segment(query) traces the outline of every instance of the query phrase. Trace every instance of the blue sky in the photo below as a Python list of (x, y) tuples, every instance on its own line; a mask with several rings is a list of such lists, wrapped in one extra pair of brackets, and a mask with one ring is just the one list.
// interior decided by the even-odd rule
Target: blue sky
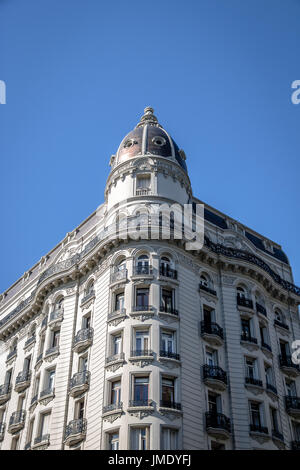
[(5, 81), (7, 89), (7, 105), (0, 105), (1, 207), (1, 238), (0, 293), (7, 288), (103, 202), (105, 182), (109, 171), (108, 163), (125, 134), (135, 126), (145, 106), (153, 106), (160, 121), (187, 155), (187, 162), (194, 193), (199, 198), (282, 245), (292, 264), (296, 284), (300, 285), (299, 203), (300, 106), (291, 103), (291, 83), (300, 78), (299, 44), (300, 40), (300, 0), (159, 0), (146, 1), (48, 0), (0, 0), (0, 79)]

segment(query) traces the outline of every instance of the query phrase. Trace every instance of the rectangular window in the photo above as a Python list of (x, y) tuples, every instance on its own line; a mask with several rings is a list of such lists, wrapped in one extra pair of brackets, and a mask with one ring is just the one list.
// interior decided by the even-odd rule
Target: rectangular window
[(49, 413), (45, 413), (41, 414), (40, 421), (40, 423), (39, 436), (44, 436), (48, 434), (49, 433), (50, 421), (51, 412), (47, 412)]
[(124, 296), (124, 292), (120, 293), (115, 296), (115, 311), (119, 311), (123, 309), (124, 307), (124, 302), (125, 298)]
[(162, 298), (161, 302), (162, 302), (163, 311), (164, 311), (168, 312), (173, 310), (174, 306), (173, 295), (173, 290), (169, 289), (164, 289), (163, 287), (162, 291), (162, 295), (161, 293)]
[(175, 402), (175, 380), (173, 379), (162, 377), (162, 406), (166, 406)]
[(30, 368), (31, 360), (31, 356), (29, 356), (24, 359), (23, 370), (24, 372), (28, 372)]
[(178, 430), (170, 428), (163, 428), (162, 431), (162, 450), (177, 450), (178, 448)]
[(137, 330), (135, 333), (135, 347), (136, 351), (141, 352), (149, 349), (149, 330), (145, 330), (141, 331), (142, 330)]
[(51, 348), (54, 348), (59, 346), (60, 334), (60, 330), (57, 330), (52, 333)]
[(134, 377), (134, 400), (137, 404), (144, 405), (148, 405), (148, 401), (149, 383), (149, 377), (141, 377), (137, 376), (139, 377)]
[(11, 383), (12, 373), (12, 369), (11, 369), (7, 371), (5, 375), (5, 383), (6, 385), (10, 385)]
[(121, 353), (122, 351), (122, 335), (114, 335), (113, 338), (113, 355), (116, 355)]
[(85, 329), (89, 329), (91, 324), (91, 318), (90, 314), (87, 315), (82, 318), (82, 328)]
[(215, 311), (211, 309), (207, 308), (209, 307), (204, 306), (203, 309), (203, 318), (205, 325), (209, 326), (213, 322), (215, 322)]
[(26, 439), (26, 444), (29, 443), (31, 443), (33, 434), (34, 420), (36, 419), (34, 418), (30, 420)]
[(209, 349), (206, 349), (206, 364), (210, 366), (217, 366), (218, 364), (218, 355), (217, 351)]
[(88, 369), (88, 358), (87, 356), (83, 356), (79, 358), (79, 370), (77, 371), (81, 372), (89, 370)]
[(272, 430), (279, 432), (278, 415), (277, 411), (276, 409), (271, 407), (270, 409), (270, 413), (272, 426)]
[(256, 360), (252, 358), (247, 358), (246, 356), (245, 360), (246, 370), (246, 377), (248, 377), (252, 379), (257, 379), (258, 377)]
[(82, 420), (84, 417), (84, 408), (85, 404), (84, 400), (80, 400), (76, 402), (75, 411), (75, 419)]
[(114, 432), (116, 433), (110, 433), (108, 437), (109, 445), (109, 450), (119, 450), (119, 432)]
[(260, 405), (257, 403), (251, 402), (250, 405), (250, 414), (251, 424), (256, 426), (259, 427), (262, 425), (261, 420)]
[(121, 381), (115, 381), (111, 383), (111, 403), (109, 404), (117, 404), (121, 402)]
[(242, 317), (241, 322), (242, 334), (243, 338), (247, 340), (248, 339), (252, 337), (251, 332), (250, 320), (248, 319), (243, 319)]
[(148, 307), (149, 303), (149, 289), (147, 288), (138, 288), (136, 291), (136, 306), (141, 307)]
[(12, 439), (11, 446), (11, 450), (19, 450), (19, 436), (14, 437)]
[(221, 399), (220, 395), (215, 394), (211, 393), (208, 393), (208, 408), (210, 413), (215, 414), (221, 413), (222, 409), (221, 408)]
[(286, 385), (287, 393), (288, 396), (297, 396), (296, 387), (296, 385), (294, 381), (286, 381)]
[(131, 428), (131, 450), (149, 450), (150, 446), (149, 444), (150, 438), (150, 430), (149, 426), (147, 426), (143, 427)]
[(138, 176), (137, 181), (137, 189), (149, 189), (150, 187), (150, 174), (149, 176), (144, 175), (146, 176)]
[(168, 352), (170, 353), (174, 353), (176, 352), (175, 339), (175, 333), (173, 332), (165, 332), (163, 331), (161, 335), (161, 347), (162, 351)]

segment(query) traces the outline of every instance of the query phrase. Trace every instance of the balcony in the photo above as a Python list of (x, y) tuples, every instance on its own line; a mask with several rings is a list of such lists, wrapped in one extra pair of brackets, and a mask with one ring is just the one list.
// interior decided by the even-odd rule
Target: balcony
[(154, 359), (154, 354), (152, 350), (148, 349), (142, 349), (140, 350), (131, 350), (131, 352), (130, 356), (128, 360), (136, 365), (138, 365), (141, 367), (151, 364)]
[(2, 442), (4, 438), (5, 430), (5, 423), (1, 422), (0, 423), (0, 442)]
[(136, 196), (140, 196), (151, 195), (152, 193), (150, 188), (137, 188), (136, 191)]
[(40, 392), (39, 402), (45, 405), (49, 403), (50, 401), (54, 399), (55, 395), (55, 389), (52, 387), (47, 387), (47, 388)]
[(74, 339), (73, 351), (74, 351), (78, 353), (84, 350), (89, 347), (92, 343), (93, 339), (93, 328), (85, 328), (78, 331)]
[(118, 402), (116, 403), (115, 403), (104, 406), (102, 411), (103, 415), (102, 415), (104, 420), (113, 423), (116, 419), (120, 418), (123, 412), (123, 404), (122, 402)]
[(125, 360), (125, 356), (124, 352), (120, 352), (122, 353), (115, 354), (107, 357), (105, 361), (106, 363), (105, 365), (106, 369), (111, 371), (114, 372), (124, 364)]
[(199, 291), (201, 291), (201, 290), (214, 296), (215, 297), (217, 296), (217, 292), (211, 288), (207, 286), (204, 284), (200, 283), (199, 286)]
[(0, 386), (0, 405), (4, 404), (5, 403), (10, 399), (11, 395), (11, 385), (7, 383)]
[(57, 357), (59, 354), (59, 346), (56, 346), (52, 347), (47, 350), (46, 351), (44, 357), (45, 360), (50, 361)]
[(24, 427), (26, 413), (25, 410), (20, 410), (13, 413), (12, 414), (9, 421), (8, 432), (12, 434), (13, 434), (20, 430)]
[(34, 344), (36, 340), (36, 336), (34, 335), (33, 335), (27, 339), (24, 346), (24, 349), (31, 348), (29, 347), (34, 345), (32, 344)]
[(208, 342), (215, 345), (222, 345), (223, 343), (223, 329), (217, 324), (218, 323), (201, 321), (201, 336)]
[(268, 391), (276, 395), (277, 395), (278, 391), (277, 393), (277, 389), (273, 384), (266, 382), (266, 387), (267, 391)]
[(179, 313), (177, 309), (176, 309), (171, 306), (164, 305), (160, 305), (159, 311), (159, 315), (170, 315), (176, 317), (174, 318), (178, 318), (179, 317)]
[(278, 431), (280, 430), (272, 429), (272, 438), (276, 440), (278, 440), (282, 442), (284, 442), (284, 438), (283, 434)]
[(263, 389), (263, 384), (261, 380), (253, 377), (246, 376), (245, 379), (245, 385), (247, 388), (255, 390), (256, 392), (261, 391), (262, 393)]
[(264, 435), (268, 435), (268, 428), (263, 426), (260, 424), (250, 424), (250, 433), (260, 434)]
[(181, 411), (182, 407), (181, 408), (181, 403), (176, 402), (174, 401), (164, 400), (160, 400), (160, 408), (165, 408), (174, 410), (179, 411)]
[(29, 387), (31, 378), (31, 372), (26, 370), (19, 373), (16, 378), (15, 389), (16, 392), (21, 392), (27, 388)]
[(274, 321), (274, 326), (282, 329), (286, 331), (285, 332), (289, 331), (289, 326), (285, 323), (276, 319)]
[(300, 418), (300, 398), (296, 396), (285, 396), (285, 404), (287, 412), (289, 415), (297, 419), (298, 418)]
[(153, 306), (151, 305), (140, 305), (138, 306), (134, 306), (132, 307), (132, 311), (130, 314), (130, 316), (134, 318), (139, 319), (142, 321), (143, 321), (150, 318), (154, 315), (155, 310)]
[(248, 343), (252, 345), (258, 346), (257, 343), (257, 339), (253, 337), (249, 334), (246, 332), (242, 332), (241, 337), (241, 342), (244, 342)]
[(86, 419), (82, 418), (81, 419), (77, 419), (70, 421), (65, 430), (65, 439), (64, 441), (66, 445), (71, 446), (76, 444), (84, 439), (86, 435), (87, 421)]
[(90, 301), (91, 301), (95, 299), (95, 291), (94, 289), (90, 289), (92, 290), (86, 294), (82, 299), (80, 304), (80, 308), (81, 307), (86, 304)]
[(295, 440), (291, 442), (291, 449), (293, 450), (300, 451), (300, 440)]
[(126, 317), (126, 309), (124, 308), (120, 308), (122, 309), (116, 310), (108, 314), (107, 323), (110, 325), (116, 326), (123, 321)]
[(45, 434), (39, 436), (34, 439), (34, 444), (32, 447), (32, 449), (36, 449), (40, 447), (44, 447), (47, 448), (50, 444), (50, 434)]
[(180, 355), (177, 353), (169, 351), (164, 350), (160, 350), (159, 359), (164, 361), (165, 360), (169, 360), (173, 361), (180, 362)]
[(86, 370), (73, 374), (73, 376), (70, 381), (70, 394), (73, 398), (81, 394), (86, 392), (88, 390), (90, 381), (90, 372)]
[(250, 299), (237, 295), (237, 306), (240, 307), (250, 310), (253, 310), (253, 301)]
[(154, 404), (152, 400), (146, 399), (144, 400), (129, 400), (129, 409), (132, 408), (153, 408), (154, 410)]
[(9, 362), (16, 358), (17, 354), (17, 349), (13, 349), (15, 350), (10, 351), (8, 355), (7, 354), (6, 362)]
[(165, 277), (169, 279), (176, 280), (177, 280), (178, 276), (177, 270), (173, 269), (169, 267), (165, 267), (164, 265), (160, 265), (159, 273), (161, 277)]
[(265, 307), (258, 303), (256, 303), (256, 312), (262, 315), (267, 318), (267, 311)]
[(128, 281), (127, 280), (128, 273), (127, 269), (122, 269), (111, 273), (110, 280), (110, 284), (120, 283)]
[(202, 368), (203, 380), (206, 385), (212, 388), (220, 391), (224, 391), (226, 389), (227, 383), (227, 375), (225, 371), (220, 367), (218, 366), (205, 364)]
[(230, 419), (223, 414), (220, 413), (206, 412), (205, 417), (206, 415), (206, 429), (208, 433), (216, 438), (225, 439), (229, 438), (231, 433), (231, 424)]
[(300, 368), (298, 364), (294, 364), (290, 355), (279, 355), (279, 361), (280, 367), (284, 373), (288, 375), (293, 377), (297, 377), (300, 373)]
[(266, 350), (271, 353), (272, 353), (272, 349), (270, 345), (269, 344), (264, 342), (263, 340), (261, 343), (261, 348)]
[(153, 276), (153, 269), (151, 265), (145, 266), (134, 266), (133, 269), (133, 276), (131, 277), (143, 277), (152, 278)]
[(52, 329), (56, 328), (62, 321), (63, 319), (63, 315), (64, 311), (63, 309), (59, 309), (61, 310), (54, 311), (50, 313), (50, 317), (49, 319), (48, 326)]

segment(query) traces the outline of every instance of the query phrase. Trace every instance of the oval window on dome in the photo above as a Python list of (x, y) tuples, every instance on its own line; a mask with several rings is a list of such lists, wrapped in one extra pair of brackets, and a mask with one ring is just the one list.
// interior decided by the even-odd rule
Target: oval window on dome
[(129, 148), (138, 143), (136, 140), (132, 139), (128, 139), (124, 144), (125, 149), (126, 148)]
[(152, 142), (156, 145), (160, 147), (165, 145), (166, 144), (166, 140), (163, 137), (159, 136), (155, 136), (154, 138), (153, 136)]

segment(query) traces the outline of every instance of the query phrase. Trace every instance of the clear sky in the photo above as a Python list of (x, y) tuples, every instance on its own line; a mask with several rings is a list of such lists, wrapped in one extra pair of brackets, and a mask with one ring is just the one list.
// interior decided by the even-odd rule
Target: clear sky
[(291, 83), (300, 78), (299, 46), (300, 42), (300, 0), (164, 0), (141, 1), (131, 0), (0, 0), (0, 79), (5, 81), (7, 89), (7, 104), (0, 105), (1, 207), (1, 236), (0, 293), (6, 289), (102, 203), (110, 156), (115, 153), (121, 140), (137, 123), (145, 106), (152, 106), (160, 122), (185, 151), (194, 193), (199, 198), (282, 245), (292, 264), (296, 284), (300, 285), (299, 203), (300, 106), (291, 103)]

